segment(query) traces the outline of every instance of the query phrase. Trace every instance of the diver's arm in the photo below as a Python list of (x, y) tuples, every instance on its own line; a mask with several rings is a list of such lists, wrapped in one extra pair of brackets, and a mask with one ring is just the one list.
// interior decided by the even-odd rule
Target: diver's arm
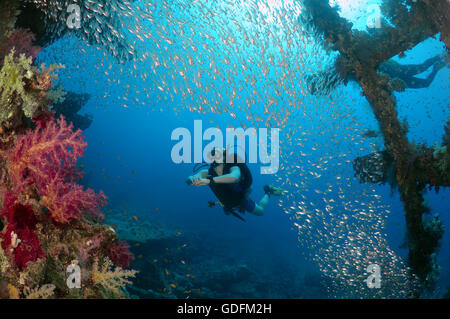
[(192, 179), (199, 178), (206, 178), (208, 174), (208, 170), (202, 170), (200, 171), (196, 174), (190, 177), (194, 178)]
[(230, 170), (230, 173), (225, 175), (219, 176), (214, 177), (213, 179), (214, 183), (227, 184), (237, 183), (239, 180), (241, 175), (240, 170), (241, 169), (237, 166), (233, 166)]
[(193, 175), (188, 177), (188, 180), (190, 180), (192, 185), (197, 186), (201, 186), (199, 185), (201, 180), (205, 180), (208, 174), (208, 170), (202, 170), (197, 173)]

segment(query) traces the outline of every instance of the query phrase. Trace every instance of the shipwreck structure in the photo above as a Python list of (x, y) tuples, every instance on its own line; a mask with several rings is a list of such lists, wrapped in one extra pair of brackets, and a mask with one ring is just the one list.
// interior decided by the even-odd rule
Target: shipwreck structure
[[(398, 187), (405, 212), (409, 249), (408, 262), (413, 272), (424, 285), (431, 283), (436, 266), (434, 257), (444, 230), (438, 217), (425, 222), (422, 215), (430, 210), (424, 203), (423, 194), (427, 188), (438, 191), (440, 187), (448, 187), (450, 183), (450, 119), (447, 122), (441, 144), (430, 147), (423, 145), (416, 145), (407, 139), (407, 126), (399, 120), (396, 108), (396, 102), (392, 80), (387, 76), (377, 72), (378, 66), (389, 59), (440, 33), (440, 38), (445, 44), (448, 52), (450, 45), (450, 3), (446, 0), (422, 0), (416, 1), (384, 0), (381, 6), (382, 13), (394, 26), (384, 23), (378, 28), (368, 32), (352, 30), (352, 24), (340, 16), (335, 8), (330, 7), (328, 0), (303, 0), (305, 10), (304, 16), (309, 24), (322, 33), (325, 40), (331, 50), (336, 50), (340, 53), (335, 64), (336, 69), (343, 78), (351, 77), (358, 82), (371, 106), (383, 136), (385, 147), (384, 152), (355, 159), (354, 166), (356, 175), (364, 182), (381, 183), (387, 182)], [(372, 166), (383, 167), (380, 174), (369, 176)]]

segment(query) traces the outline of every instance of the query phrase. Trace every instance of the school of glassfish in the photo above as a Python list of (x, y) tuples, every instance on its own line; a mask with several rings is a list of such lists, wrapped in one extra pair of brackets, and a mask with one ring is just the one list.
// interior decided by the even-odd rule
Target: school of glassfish
[[(378, 150), (381, 140), (367, 138), (360, 135), (370, 117), (370, 111), (363, 114), (357, 109), (368, 105), (358, 94), (342, 86), (325, 96), (316, 97), (309, 93), (304, 77), (333, 64), (334, 55), (325, 48), (319, 36), (311, 32), (311, 28), (300, 24), (301, 3), (288, 1), (282, 6), (275, 1), (233, 0), (212, 1), (198, 0), (107, 1), (87, 0), (78, 2), (85, 8), (81, 34), (90, 39), (93, 46), (64, 44), (53, 48), (55, 55), (60, 50), (72, 55), (76, 65), (64, 72), (75, 79), (75, 73), (89, 74), (99, 88), (108, 105), (143, 108), (149, 111), (173, 112), (176, 116), (188, 111), (203, 114), (219, 114), (228, 119), (230, 126), (277, 127), (282, 128), (280, 169), (276, 176), (277, 183), (290, 191), (279, 203), (280, 210), (289, 215), (298, 234), (299, 243), (308, 249), (324, 275), (334, 279), (329, 293), (339, 296), (352, 292), (353, 297), (368, 294), (375, 297), (406, 296), (415, 279), (410, 278), (406, 264), (389, 246), (384, 230), (386, 218), (391, 212), (389, 201), (381, 197), (373, 185), (361, 185), (353, 177), (351, 162), (354, 157)], [(365, 269), (368, 264), (377, 262), (385, 270), (383, 280), (387, 283), (382, 290), (368, 291), (361, 283), (367, 276)], [(48, 14), (55, 17), (64, 11), (64, 1), (41, 1), (41, 3), (61, 4), (50, 9)], [(96, 56), (95, 70), (82, 62), (85, 55)], [(111, 16), (121, 23), (114, 24), (105, 18)], [(98, 81), (104, 74), (108, 82)]]

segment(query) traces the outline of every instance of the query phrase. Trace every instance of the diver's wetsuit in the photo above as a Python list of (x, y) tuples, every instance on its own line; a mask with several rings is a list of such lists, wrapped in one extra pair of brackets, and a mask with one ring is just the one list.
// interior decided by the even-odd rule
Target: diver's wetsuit
[[(252, 199), (248, 198), (249, 188), (250, 187), (252, 178), (245, 164), (237, 163), (224, 163), (223, 171), (223, 175), (229, 174), (231, 167), (238, 166), (241, 171), (241, 178), (239, 182), (231, 184), (211, 183), (209, 185), (211, 189), (224, 208), (224, 212), (230, 212), (236, 209), (241, 212), (246, 212), (244, 211), (252, 212), (255, 210), (256, 204)], [(218, 175), (212, 165), (207, 173), (213, 177), (219, 176)]]
[[(403, 65), (396, 62), (392, 60), (387, 61), (379, 65), (379, 71), (388, 75), (393, 79), (397, 78), (401, 80), (405, 83), (407, 88), (424, 88), (429, 86), (433, 80), (438, 71), (444, 66), (444, 63), (438, 63), (443, 60), (441, 56), (437, 56), (426, 60), (424, 63), (420, 64)], [(433, 65), (433, 69), (429, 76), (425, 79), (415, 77), (415, 75), (419, 74), (426, 71), (426, 70)]]
[[(445, 62), (443, 56), (435, 56), (435, 57), (428, 59), (422, 64), (403, 65), (391, 60), (381, 63), (378, 69), (379, 72), (387, 74), (392, 80), (400, 80), (402, 89), (409, 88), (415, 89), (428, 87), (433, 81), (435, 76), (440, 69), (445, 66)], [(336, 87), (342, 84), (346, 84), (349, 79), (352, 79), (352, 75), (347, 78), (343, 78), (339, 72), (337, 72), (335, 67), (332, 67), (324, 71), (317, 72), (313, 75), (306, 75), (305, 80), (308, 86), (309, 92), (314, 95), (330, 94)], [(425, 79), (419, 78), (415, 76), (425, 71), (433, 65), (433, 69), (430, 75)]]

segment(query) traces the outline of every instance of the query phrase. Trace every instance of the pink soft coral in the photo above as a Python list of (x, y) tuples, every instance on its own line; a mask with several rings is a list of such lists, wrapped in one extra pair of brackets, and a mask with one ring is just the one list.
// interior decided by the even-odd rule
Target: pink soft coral
[(58, 120), (51, 120), (43, 125), (44, 122), (39, 122), (36, 129), (18, 137), (13, 149), (7, 151), (6, 156), (8, 163), (9, 174), (16, 191), (21, 191), (30, 184), (36, 183), (43, 188), (59, 174), (68, 177), (74, 171), (76, 159), (82, 155), (87, 144), (84, 140), (80, 130), (73, 132), (73, 125), (67, 125), (63, 116)]
[(110, 245), (107, 249), (107, 254), (114, 263), (118, 266), (124, 268), (128, 268), (130, 264), (134, 259), (134, 255), (129, 251), (130, 246), (125, 242), (121, 241), (118, 242)]
[(37, 121), (37, 128), (17, 138), (14, 148), (6, 152), (7, 166), (14, 193), (27, 192), (31, 187), (41, 196), (41, 203), (49, 210), (49, 214), (53, 221), (60, 223), (66, 223), (74, 219), (80, 218), (83, 213), (89, 213), (97, 217), (102, 217), (98, 210), (104, 203), (105, 197), (103, 193), (97, 194), (92, 190), (85, 190), (75, 182), (80, 176), (75, 165), (77, 159), (82, 156), (87, 145), (84, 141), (80, 130), (73, 132), (73, 124), (68, 125), (62, 116), (56, 121), (52, 118), (48, 121)]
[[(38, 222), (38, 220), (31, 206), (22, 204), (17, 202), (17, 198), (11, 192), (7, 192), (4, 199), (3, 208), (0, 212), (0, 216), (8, 223), (0, 236), (2, 239), (2, 247), (4, 251), (13, 256), (16, 264), (21, 270), (26, 268), (26, 264), (39, 258), (44, 258), (45, 254), (41, 247), (38, 237), (35, 232), (35, 227)], [(20, 242), (13, 242), (13, 237), (15, 234)]]
[(98, 212), (98, 208), (103, 205), (105, 197), (103, 193), (97, 194), (91, 189), (84, 190), (82, 186), (75, 183), (65, 183), (61, 177), (57, 176), (45, 186), (45, 189), (40, 190), (42, 205), (49, 209), (51, 218), (58, 223), (68, 223), (73, 219), (77, 219), (84, 214), (91, 214), (91, 217), (98, 219), (103, 218), (103, 215)]
[(97, 251), (101, 249), (101, 247), (103, 239), (101, 236), (95, 236), (85, 242), (79, 242), (78, 245), (79, 256), (81, 260), (82, 263), (86, 263), (96, 252)]
[(26, 57), (32, 57), (33, 61), (37, 56), (41, 48), (38, 46), (33, 46), (33, 42), (36, 40), (34, 34), (29, 31), (24, 29), (19, 28), (11, 31), (8, 35), (0, 45), (0, 56), (4, 57), (6, 55), (10, 52), (13, 47), (15, 48), (15, 57), (17, 57), (24, 53)]

